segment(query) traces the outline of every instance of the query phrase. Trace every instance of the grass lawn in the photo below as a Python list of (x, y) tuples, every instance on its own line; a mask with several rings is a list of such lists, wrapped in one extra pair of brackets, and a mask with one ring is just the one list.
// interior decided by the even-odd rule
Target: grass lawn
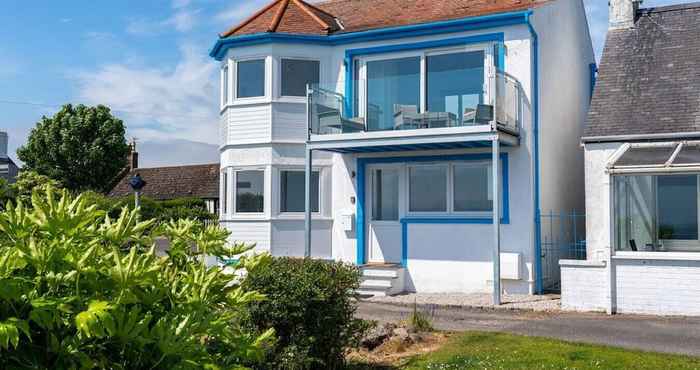
[(438, 351), (408, 359), (396, 364), (372, 365), (355, 365), (352, 369), (466, 369), (700, 369), (700, 358), (642, 352), (602, 346), (572, 343), (542, 338), (536, 338), (504, 334), (471, 332), (452, 336)]

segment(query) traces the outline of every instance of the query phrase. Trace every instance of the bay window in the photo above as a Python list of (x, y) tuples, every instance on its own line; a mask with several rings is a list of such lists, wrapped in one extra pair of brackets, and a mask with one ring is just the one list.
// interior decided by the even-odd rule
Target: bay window
[(312, 60), (288, 59), (281, 59), (281, 95), (288, 97), (305, 97), (307, 93), (306, 89), (308, 85), (318, 85), (320, 78), (320, 62)]
[[(305, 172), (300, 170), (294, 171), (288, 170), (284, 170), (280, 172), (280, 212), (285, 213), (290, 213), (295, 212), (299, 213), (305, 211)], [(320, 176), (319, 171), (313, 171), (311, 178), (311, 206), (312, 212), (319, 212), (320, 196)]]
[(265, 97), (265, 59), (254, 60), (238, 61), (236, 64), (236, 98), (239, 99), (244, 98)]
[(262, 170), (243, 170), (235, 172), (235, 209), (236, 213), (264, 213), (264, 178), (265, 172)]
[(228, 64), (223, 66), (221, 70), (221, 101), (222, 99), (221, 105), (224, 106), (229, 103), (229, 82), (230, 78), (229, 73), (229, 69)]

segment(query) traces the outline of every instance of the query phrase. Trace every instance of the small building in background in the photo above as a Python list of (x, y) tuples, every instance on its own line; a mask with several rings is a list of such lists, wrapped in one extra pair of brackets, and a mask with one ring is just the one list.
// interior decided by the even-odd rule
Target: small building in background
[(132, 195), (133, 191), (128, 183), (129, 179), (138, 173), (147, 183), (146, 187), (141, 192), (142, 196), (155, 200), (161, 201), (182, 198), (199, 198), (205, 201), (207, 210), (215, 215), (219, 213), (219, 163), (194, 165), (147, 168), (139, 168), (138, 161), (138, 154), (134, 143), (132, 143), (128, 163), (124, 170), (115, 181), (115, 185), (107, 195), (114, 197), (119, 197)]
[(13, 183), (19, 171), (18, 167), (8, 155), (8, 144), (9, 140), (7, 132), (0, 131), (0, 178), (4, 179), (11, 183)]

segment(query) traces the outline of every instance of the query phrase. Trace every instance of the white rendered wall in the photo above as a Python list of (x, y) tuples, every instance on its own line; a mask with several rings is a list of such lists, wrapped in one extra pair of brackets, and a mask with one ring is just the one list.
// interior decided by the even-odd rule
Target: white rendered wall
[(533, 16), (533, 24), (538, 34), (539, 48), (540, 109), (539, 138), (541, 211), (545, 213), (550, 212), (571, 212), (575, 210), (582, 212), (584, 208), (584, 155), (580, 144), (590, 101), (591, 86), (590, 66), (595, 60), (585, 11), (581, 0), (565, 0), (552, 2), (537, 8)]

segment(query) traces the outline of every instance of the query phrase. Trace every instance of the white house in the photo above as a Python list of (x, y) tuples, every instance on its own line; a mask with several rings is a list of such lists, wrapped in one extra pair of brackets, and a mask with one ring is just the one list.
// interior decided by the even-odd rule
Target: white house
[(8, 154), (8, 141), (9, 141), (7, 133), (3, 131), (0, 131), (0, 179), (3, 179), (11, 183), (15, 181), (16, 176), (18, 175), (19, 169), (13, 161)]
[(585, 149), (587, 236), (587, 261), (561, 261), (562, 307), (573, 310), (598, 310), (613, 313), (636, 313), (670, 315), (700, 315), (700, 239), (699, 235), (700, 113), (700, 5), (696, 3), (638, 10), (639, 1), (615, 0), (610, 2), (611, 22), (583, 142)]
[(543, 270), (539, 222), (541, 210), (583, 209), (583, 154), (579, 146), (590, 98), (594, 57), (582, 0), (335, 0), (312, 4), (299, 0), (276, 0), (220, 36), (210, 54), (221, 63), (221, 224), (232, 232), (232, 240), (256, 243), (257, 249), (277, 255), (304, 256), (346, 261), (364, 266), (363, 291), (374, 294), (389, 294), (405, 291), (432, 292), (502, 292), (535, 294), (551, 283), (544, 276), (559, 276)]

